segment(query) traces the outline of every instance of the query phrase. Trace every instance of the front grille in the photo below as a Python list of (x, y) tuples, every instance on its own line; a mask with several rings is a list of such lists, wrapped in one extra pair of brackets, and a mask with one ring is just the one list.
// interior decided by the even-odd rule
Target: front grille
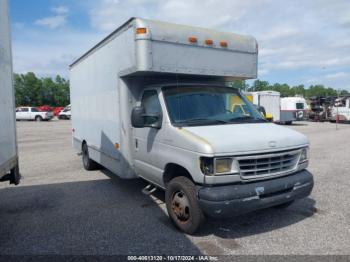
[(302, 150), (293, 150), (284, 152), (263, 154), (247, 156), (238, 157), (236, 158), (238, 161), (242, 178), (247, 179), (260, 178), (268, 176), (280, 175), (291, 172), (296, 168), (297, 164), (301, 151)]

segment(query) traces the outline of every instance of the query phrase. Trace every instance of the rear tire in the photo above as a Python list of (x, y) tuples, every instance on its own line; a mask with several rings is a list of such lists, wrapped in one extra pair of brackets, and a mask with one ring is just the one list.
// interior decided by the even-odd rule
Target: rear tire
[(35, 119), (36, 122), (40, 122), (44, 119), (40, 116), (36, 116)]
[(12, 170), (11, 168), (10, 175), (10, 184), (18, 185), (20, 182), (21, 176), (19, 171), (19, 167), (17, 164)]
[(176, 177), (170, 181), (167, 187), (165, 194), (165, 198), (167, 210), (170, 218), (177, 228), (186, 233), (191, 234), (195, 233), (204, 222), (204, 216), (202, 211), (199, 206), (197, 199), (197, 195), (195, 185), (191, 180), (186, 177), (180, 176), (181, 177)]
[(90, 160), (89, 154), (88, 147), (86, 143), (83, 143), (82, 148), (82, 157), (83, 165), (84, 169), (88, 171), (95, 170), (98, 168), (98, 164), (96, 162), (91, 159)]
[(280, 209), (284, 209), (287, 208), (294, 203), (294, 200), (278, 205), (274, 206), (274, 208)]

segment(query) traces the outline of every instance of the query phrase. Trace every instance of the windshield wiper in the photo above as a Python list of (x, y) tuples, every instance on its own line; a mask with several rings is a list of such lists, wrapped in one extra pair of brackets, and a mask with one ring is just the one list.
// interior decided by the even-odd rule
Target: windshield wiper
[(242, 121), (247, 122), (267, 122), (265, 121), (267, 120), (254, 118), (250, 116), (240, 116), (242, 117), (237, 117), (229, 119), (230, 122)]
[(223, 123), (225, 124), (230, 122), (228, 121), (216, 119), (204, 118), (191, 118), (193, 119), (189, 119), (176, 122), (177, 124), (181, 124), (183, 123), (188, 124), (201, 123), (205, 122), (206, 124), (207, 122), (214, 123)]

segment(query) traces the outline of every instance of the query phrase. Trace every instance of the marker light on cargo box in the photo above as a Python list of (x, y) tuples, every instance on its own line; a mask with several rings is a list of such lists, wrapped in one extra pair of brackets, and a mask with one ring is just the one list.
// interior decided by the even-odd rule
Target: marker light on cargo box
[(189, 37), (188, 40), (190, 43), (197, 43), (198, 39), (197, 41), (197, 37)]
[(209, 39), (206, 39), (205, 42), (206, 45), (213, 45), (213, 40)]
[(137, 28), (136, 30), (136, 34), (146, 34), (147, 33), (147, 29), (145, 28)]
[(220, 41), (220, 46), (223, 47), (227, 47), (228, 45), (229, 44), (225, 41)]

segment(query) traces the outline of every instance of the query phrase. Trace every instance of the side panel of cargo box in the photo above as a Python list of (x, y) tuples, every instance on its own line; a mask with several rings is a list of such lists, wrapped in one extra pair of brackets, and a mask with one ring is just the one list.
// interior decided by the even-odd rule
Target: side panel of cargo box
[(120, 105), (122, 99), (128, 101), (127, 87), (117, 74), (122, 70), (135, 66), (135, 45), (133, 28), (131, 24), (109, 39), (103, 44), (83, 59), (70, 68), (70, 73), (72, 120), (73, 144), (77, 151), (81, 151), (82, 142), (86, 141), (89, 148), (90, 159), (91, 158), (125, 179), (134, 176), (128, 172), (129, 160), (127, 156), (128, 145), (126, 141), (123, 137), (126, 133), (130, 133), (128, 124), (123, 123), (121, 108), (126, 108)]
[[(257, 42), (252, 36), (244, 36), (231, 33), (214, 31), (216, 30), (167, 23), (142, 19), (135, 19), (135, 28), (142, 28), (146, 30), (144, 34), (136, 34), (136, 46), (138, 62), (135, 70), (140, 72), (145, 71), (157, 73), (184, 74), (201, 76), (224, 77), (234, 79), (249, 79), (256, 78), (257, 74), (257, 61), (258, 47)], [(125, 75), (131, 72), (120, 72)]]
[(12, 67), (11, 45), (10, 34), (10, 29), (8, 13), (8, 5), (7, 0), (0, 0), (0, 113), (0, 122), (2, 126), (0, 129), (0, 177), (1, 177), (12, 169), (17, 165), (17, 151), (16, 132), (15, 109), (15, 104), (13, 84)]

